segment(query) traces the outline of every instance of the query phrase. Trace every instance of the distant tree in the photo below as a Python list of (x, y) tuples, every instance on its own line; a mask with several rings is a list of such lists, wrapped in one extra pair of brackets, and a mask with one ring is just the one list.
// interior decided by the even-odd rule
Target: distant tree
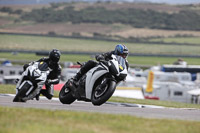
[(3, 12), (12, 13), (14, 11), (9, 7), (2, 7), (1, 9), (0, 7), (0, 11)]
[(58, 8), (60, 5), (61, 4), (55, 3), (50, 3), (51, 7), (54, 8)]
[(11, 13), (15, 14), (19, 14), (19, 15), (23, 13), (23, 10), (19, 9), (16, 10)]
[[(97, 23), (108, 24), (119, 23), (131, 25), (134, 27), (140, 28), (144, 28), (144, 27), (148, 28), (157, 29), (180, 30), (200, 30), (200, 16), (197, 12), (188, 10), (170, 14), (163, 12), (159, 12), (152, 10), (144, 10), (131, 8), (127, 9), (113, 10), (108, 10), (102, 7), (96, 7), (98, 8), (90, 7), (79, 10), (75, 10), (73, 6), (66, 6), (64, 9), (60, 10), (56, 10), (52, 7), (56, 7), (56, 5), (52, 4), (53, 5), (49, 8), (35, 9), (28, 13), (24, 13), (21, 15), (21, 19), (34, 21), (40, 23), (51, 22), (49, 23), (66, 22), (71, 22), (75, 24), (80, 23)], [(3, 9), (7, 11), (10, 9)]]

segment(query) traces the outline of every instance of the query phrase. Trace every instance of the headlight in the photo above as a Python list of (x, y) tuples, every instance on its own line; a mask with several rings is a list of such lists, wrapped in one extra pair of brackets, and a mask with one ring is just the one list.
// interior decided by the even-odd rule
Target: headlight
[(120, 72), (124, 70), (124, 69), (120, 64), (119, 66), (119, 70)]

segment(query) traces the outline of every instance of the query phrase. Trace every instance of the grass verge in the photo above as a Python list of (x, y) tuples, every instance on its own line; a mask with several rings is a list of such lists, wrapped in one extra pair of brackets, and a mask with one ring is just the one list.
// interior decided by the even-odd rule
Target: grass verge
[(154, 39), (149, 40), (153, 42), (158, 42), (173, 43), (178, 43), (182, 44), (186, 43), (191, 44), (195, 44), (200, 45), (200, 38), (198, 37), (174, 37), (170, 38), (171, 37), (167, 38), (164, 38)]
[(95, 113), (91, 113), (79, 112), (51, 110), (19, 108), (0, 107), (0, 119), (1, 117), (0, 126), (0, 132), (5, 133), (56, 133), (66, 132), (69, 133), (103, 133), (101, 132), (108, 133), (126, 133), (130, 132), (139, 133), (181, 133), (199, 133), (200, 127), (200, 122), (186, 121), (176, 120), (154, 119), (150, 119), (135, 117), (127, 115), (116, 115)]
[[(72, 51), (93, 52), (105, 52), (113, 50), (117, 44), (122, 43), (122, 42), (113, 42), (96, 40), (75, 39), (69, 38), (44, 37), (38, 36), (30, 36), (16, 35), (12, 35), (0, 34), (0, 48), (2, 49), (6, 49), (27, 50), (50, 50), (54, 48), (56, 48), (63, 51)], [(152, 54), (156, 54), (187, 55), (199, 55), (199, 46), (190, 46), (184, 45), (180, 46), (176, 45), (151, 44), (135, 43), (129, 43), (123, 42), (128, 48), (130, 53), (141, 53)], [(190, 40), (186, 41), (190, 43)]]
[[(177, 60), (177, 57), (156, 57), (138, 56), (129, 56), (128, 59), (129, 64), (148, 65), (154, 65), (171, 64)], [(16, 55), (11, 54), (13, 53), (0, 53), (0, 59), (18, 61), (18, 62), (23, 61), (28, 62), (26, 63), (37, 60), (45, 56), (38, 56), (34, 54), (30, 53), (19, 53)], [(76, 63), (77, 61), (81, 62), (85, 62), (89, 60), (95, 60), (94, 57), (94, 55), (80, 55), (62, 54), (61, 57), (61, 62), (65, 62), (68, 61)], [(187, 58), (185, 56), (184, 60), (189, 64), (187, 65), (200, 65), (200, 58)]]

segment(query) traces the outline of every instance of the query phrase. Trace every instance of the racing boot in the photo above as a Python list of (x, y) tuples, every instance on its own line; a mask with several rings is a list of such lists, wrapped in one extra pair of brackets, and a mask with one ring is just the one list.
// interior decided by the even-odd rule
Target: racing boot
[(47, 98), (47, 99), (51, 100), (53, 96), (54, 92), (54, 89), (52, 84), (50, 85), (45, 84), (46, 88), (47, 89), (43, 89), (39, 92)]
[(35, 97), (38, 102), (39, 100), (40, 93), (35, 96)]
[(73, 84), (76, 86), (78, 86), (78, 82), (79, 80), (82, 76), (81, 71), (79, 71), (73, 78)]
[(51, 100), (53, 96), (53, 95), (50, 94), (46, 91), (48, 90), (41, 90), (41, 94), (47, 98), (47, 99)]

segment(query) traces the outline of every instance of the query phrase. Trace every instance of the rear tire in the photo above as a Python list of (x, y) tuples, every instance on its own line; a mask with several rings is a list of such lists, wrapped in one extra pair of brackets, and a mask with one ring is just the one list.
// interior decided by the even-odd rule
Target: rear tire
[[(116, 86), (116, 82), (111, 80), (109, 81), (107, 81), (107, 83), (105, 87), (107, 87), (105, 91), (103, 89), (102, 94), (101, 92), (98, 96), (98, 89), (99, 85), (97, 85), (93, 91), (91, 100), (93, 105), (99, 106), (106, 102), (113, 94), (115, 90)], [(104, 79), (103, 77), (103, 79), (102, 82)]]
[(59, 99), (61, 103), (66, 104), (70, 104), (72, 103), (77, 99), (73, 97), (72, 94), (71, 90), (68, 88), (67, 87), (68, 81), (62, 88), (59, 94)]

